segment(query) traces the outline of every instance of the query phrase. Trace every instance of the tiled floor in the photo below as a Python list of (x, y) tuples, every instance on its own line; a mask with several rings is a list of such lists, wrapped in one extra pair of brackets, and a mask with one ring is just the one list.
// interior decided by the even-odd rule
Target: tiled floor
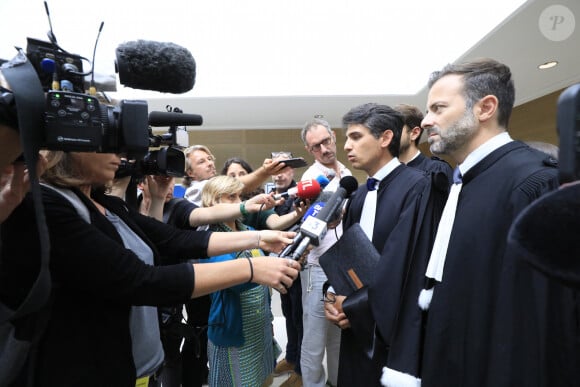
[[(287, 340), (285, 324), (285, 319), (282, 313), (281, 306), (280, 295), (277, 291), (273, 291), (272, 296), (272, 312), (274, 316), (274, 336), (283, 351), (281, 355), (279, 356), (278, 361), (284, 358)], [(270, 386), (275, 387), (280, 386), (283, 382), (287, 380), (290, 374), (284, 374), (274, 378), (274, 383)]]

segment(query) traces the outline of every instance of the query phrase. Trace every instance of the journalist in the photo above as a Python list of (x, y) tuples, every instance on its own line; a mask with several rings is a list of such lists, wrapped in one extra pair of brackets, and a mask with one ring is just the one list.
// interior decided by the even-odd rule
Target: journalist
[[(178, 259), (187, 256), (207, 257), (253, 248), (278, 251), (292, 241), (293, 233), (266, 230), (231, 233), (188, 231), (180, 230), (134, 211), (118, 198), (105, 194), (105, 187), (114, 177), (121, 160), (116, 154), (47, 151), (48, 168), (43, 176), (43, 199), (51, 243), (50, 266), (53, 285), (50, 300), (50, 313), (32, 365), (37, 386), (114, 386), (157, 385), (156, 377), (163, 361), (156, 306), (179, 304), (193, 298), (235, 285), (250, 282), (271, 286), (284, 293), (298, 275), (299, 263), (285, 259), (260, 257), (205, 264), (179, 263)], [(10, 307), (20, 304), (38, 271), (38, 239), (32, 218), (34, 213), (31, 199), (29, 195), (1, 226), (3, 239), (0, 278), (0, 299)]]

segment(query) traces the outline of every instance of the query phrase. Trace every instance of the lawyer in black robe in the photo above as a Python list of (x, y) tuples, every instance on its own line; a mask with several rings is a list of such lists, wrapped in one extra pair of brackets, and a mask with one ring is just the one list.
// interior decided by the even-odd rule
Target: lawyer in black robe
[[(430, 219), (434, 216), (432, 202), (437, 193), (432, 188), (432, 181), (429, 174), (401, 164), (397, 167), (380, 182), (377, 195), (377, 206), (372, 243), (381, 254), (374, 277), (368, 287), (364, 287), (346, 298), (343, 303), (343, 309), (352, 326), (342, 332), (338, 386), (380, 386), (381, 368), (386, 364), (392, 333), (397, 326), (398, 314), (401, 304), (415, 299), (418, 295), (416, 282), (422, 280), (435, 232), (432, 228)], [(360, 222), (362, 209), (368, 189), (365, 185), (361, 185), (351, 198), (342, 224), (345, 230), (353, 224)], [(421, 325), (421, 313), (414, 307), (415, 314), (412, 319), (416, 324)], [(411, 289), (417, 294), (407, 294), (406, 289)], [(422, 275), (409, 276), (411, 272)]]
[(577, 384), (578, 361), (574, 354), (575, 337), (574, 296), (572, 291), (550, 281), (520, 262), (515, 251), (507, 245), (507, 235), (513, 220), (523, 209), (537, 198), (558, 186), (557, 169), (553, 162), (543, 154), (516, 140), (498, 148), (468, 170), (464, 177), (446, 258), (442, 282), (435, 285), (426, 327), (422, 368), (422, 383), (423, 387), (442, 386), (556, 386)]

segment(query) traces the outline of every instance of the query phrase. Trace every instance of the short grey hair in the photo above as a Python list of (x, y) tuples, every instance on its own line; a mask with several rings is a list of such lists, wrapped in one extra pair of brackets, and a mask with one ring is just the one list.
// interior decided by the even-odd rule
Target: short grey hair
[(313, 128), (319, 125), (325, 127), (330, 135), (333, 135), (331, 126), (330, 125), (327, 121), (319, 118), (316, 118), (312, 120), (307, 122), (306, 122), (302, 129), (301, 134), (301, 138), (305, 146), (309, 146), (309, 145), (306, 140), (306, 134)]

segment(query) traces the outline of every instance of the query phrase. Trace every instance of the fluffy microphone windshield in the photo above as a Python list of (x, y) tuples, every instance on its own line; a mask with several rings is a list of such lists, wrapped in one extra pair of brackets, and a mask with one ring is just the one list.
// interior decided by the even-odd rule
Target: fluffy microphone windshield
[(183, 47), (173, 43), (163, 43), (152, 41), (138, 40), (123, 43), (117, 47), (115, 67), (119, 75), (120, 83), (131, 88), (179, 94), (190, 90), (194, 87), (196, 72), (196, 63), (190, 51)]

